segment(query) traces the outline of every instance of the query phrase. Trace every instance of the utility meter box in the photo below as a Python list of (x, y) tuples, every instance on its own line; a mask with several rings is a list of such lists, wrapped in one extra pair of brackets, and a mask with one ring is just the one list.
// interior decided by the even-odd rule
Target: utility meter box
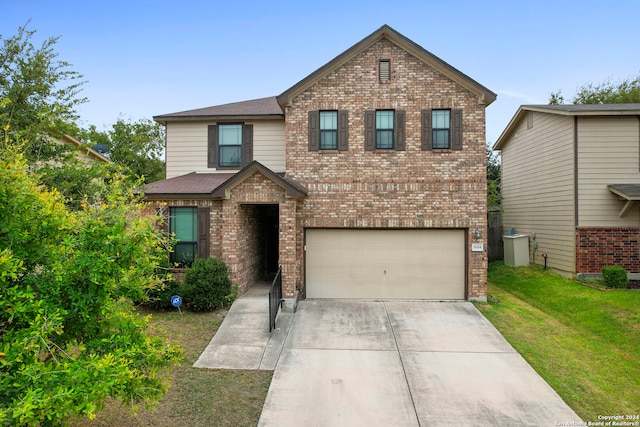
[(504, 251), (504, 261), (506, 265), (517, 267), (520, 266), (525, 266), (529, 265), (529, 235), (514, 234), (514, 235), (503, 235)]

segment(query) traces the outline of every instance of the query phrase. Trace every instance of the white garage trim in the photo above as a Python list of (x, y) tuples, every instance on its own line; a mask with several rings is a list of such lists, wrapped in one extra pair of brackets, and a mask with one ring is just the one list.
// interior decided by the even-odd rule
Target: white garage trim
[(435, 300), (466, 299), (466, 229), (307, 229), (305, 235), (305, 281), (307, 298), (356, 298), (379, 299), (430, 299)]

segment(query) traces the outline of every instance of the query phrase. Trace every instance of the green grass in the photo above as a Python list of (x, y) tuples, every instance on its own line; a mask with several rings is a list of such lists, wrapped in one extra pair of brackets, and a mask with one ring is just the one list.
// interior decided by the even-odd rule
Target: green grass
[(584, 421), (598, 421), (598, 415), (640, 415), (640, 291), (623, 290), (605, 291), (587, 287), (536, 266), (515, 268), (496, 262), (489, 266), (489, 303), (477, 305), (478, 309), (487, 317), (511, 344), (575, 411)]
[(134, 417), (130, 408), (126, 407), (115, 401), (109, 401), (104, 409), (91, 421), (85, 419), (76, 422), (73, 426), (79, 427), (132, 426), (176, 427), (199, 426), (253, 426), (257, 425), (271, 380), (272, 371), (226, 370), (214, 370), (194, 368), (192, 366), (216, 332), (226, 314), (226, 310), (204, 313), (183, 312), (183, 317), (176, 311), (158, 312), (140, 308), (141, 315), (152, 314), (151, 326), (155, 333), (161, 333), (178, 342), (184, 349), (184, 359), (181, 365), (174, 369), (170, 389), (153, 411), (142, 407)]

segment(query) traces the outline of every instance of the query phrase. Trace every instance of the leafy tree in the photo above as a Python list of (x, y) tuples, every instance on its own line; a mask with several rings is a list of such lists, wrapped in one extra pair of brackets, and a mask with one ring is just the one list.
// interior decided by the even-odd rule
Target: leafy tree
[(144, 300), (145, 290), (157, 284), (156, 266), (167, 256), (161, 244), (165, 241), (155, 230), (150, 219), (143, 214), (128, 185), (116, 175), (111, 177), (111, 186), (99, 202), (85, 204), (77, 211), (68, 210), (58, 192), (49, 190), (39, 184), (37, 176), (29, 171), (24, 157), (4, 127), (0, 132), (3, 144), (0, 150), (0, 425), (57, 426), (76, 416), (92, 416), (109, 396), (135, 408), (141, 403), (153, 403), (167, 391), (170, 379), (167, 368), (179, 361), (181, 351), (161, 337), (151, 335), (147, 328), (148, 319), (137, 315), (130, 300)]
[(486, 150), (487, 185), (488, 189), (487, 201), (489, 209), (499, 207), (501, 200), (501, 165), (497, 154), (487, 145)]
[[(609, 80), (599, 84), (588, 83), (580, 87), (571, 102), (574, 104), (601, 104), (624, 103), (640, 103), (640, 75), (636, 77), (630, 77), (619, 82), (615, 83)], [(549, 104), (564, 104), (564, 98), (559, 91), (550, 95)]]
[(549, 101), (549, 105), (560, 105), (564, 104), (564, 97), (562, 94), (561, 90), (557, 91), (559, 92), (553, 92), (550, 94)]
[[(87, 101), (78, 95), (84, 82), (80, 74), (71, 70), (68, 62), (59, 59), (54, 47), (60, 37), (47, 38), (38, 48), (34, 43), (35, 31), (27, 29), (27, 25), (19, 28), (16, 35), (4, 38), (0, 34), (0, 123), (11, 125), (3, 132), (10, 133), (13, 139), (21, 142), (29, 168), (37, 172), (41, 181), (51, 189), (55, 188), (65, 196), (68, 206), (78, 207), (81, 200), (94, 194), (104, 181), (106, 176), (118, 170), (117, 165), (89, 164), (80, 161), (75, 155), (75, 146), (52, 142), (63, 133), (78, 135), (82, 131), (73, 123), (78, 117), (75, 107)], [(109, 135), (103, 135), (112, 148), (112, 159), (118, 164), (128, 167), (133, 175), (149, 177), (154, 180), (163, 178), (164, 168), (161, 158), (164, 139), (163, 128), (150, 121), (130, 123), (119, 120)], [(90, 136), (99, 135), (93, 127), (94, 132)]]
[(16, 140), (22, 139), (26, 142), (25, 153), (30, 163), (37, 160), (46, 160), (64, 155), (67, 147), (52, 143), (46, 138), (60, 132), (67, 132), (74, 128), (73, 123), (77, 118), (76, 107), (87, 100), (78, 96), (83, 83), (81, 74), (71, 70), (68, 62), (60, 60), (54, 49), (59, 37), (48, 38), (38, 47), (34, 46), (33, 39), (36, 31), (26, 29), (28, 24), (19, 28), (16, 35), (5, 38), (0, 34), (0, 101), (0, 123), (12, 125), (10, 129)]
[(121, 118), (106, 132), (99, 132), (94, 125), (87, 130), (80, 133), (80, 138), (93, 144), (103, 144), (109, 147), (109, 157), (113, 162), (127, 167), (136, 177), (143, 177), (145, 182), (153, 182), (164, 178), (164, 162), (162, 158), (164, 151), (164, 127), (150, 119), (142, 119), (135, 122), (125, 120)]

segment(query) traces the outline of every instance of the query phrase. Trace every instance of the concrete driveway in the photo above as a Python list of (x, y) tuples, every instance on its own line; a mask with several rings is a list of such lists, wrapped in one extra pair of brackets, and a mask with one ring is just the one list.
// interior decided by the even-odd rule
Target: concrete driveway
[(561, 423), (580, 422), (579, 418), (506, 341), (470, 302), (307, 300), (299, 303), (288, 332), (280, 335), (285, 338), (259, 423), (260, 426), (428, 426), (451, 425), (488, 426), (552, 426)]

